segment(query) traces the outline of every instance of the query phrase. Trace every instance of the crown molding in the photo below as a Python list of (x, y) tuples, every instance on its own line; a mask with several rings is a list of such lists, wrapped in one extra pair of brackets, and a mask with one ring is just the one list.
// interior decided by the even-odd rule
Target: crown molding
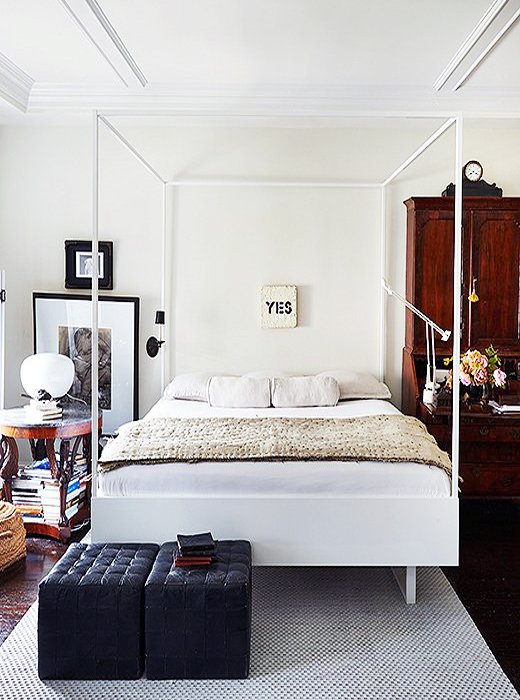
[(460, 112), (480, 116), (501, 112), (520, 113), (520, 92), (489, 90), (466, 88), (463, 93), (437, 92), (431, 88), (403, 86), (392, 88), (385, 86), (333, 86), (328, 88), (297, 85), (273, 86), (180, 86), (149, 84), (145, 90), (115, 89), (109, 86), (64, 85), (36, 83), (31, 90), (28, 112), (82, 112), (96, 110), (106, 112), (129, 111), (133, 110), (153, 114), (165, 113), (183, 115), (270, 116), (342, 116), (354, 112), (361, 113), (396, 112), (396, 114), (425, 113), (441, 117)]
[(0, 53), (0, 96), (12, 105), (24, 113), (27, 109), (30, 95), (34, 80), (4, 55)]

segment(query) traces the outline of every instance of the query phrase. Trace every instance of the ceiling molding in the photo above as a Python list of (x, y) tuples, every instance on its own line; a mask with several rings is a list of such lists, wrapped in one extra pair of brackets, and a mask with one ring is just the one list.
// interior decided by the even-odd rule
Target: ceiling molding
[(398, 88), (383, 86), (340, 86), (329, 88), (296, 85), (274, 86), (257, 86), (256, 90), (249, 86), (235, 87), (168, 86), (149, 84), (146, 90), (114, 89), (108, 86), (63, 85), (36, 83), (31, 92), (28, 111), (54, 113), (61, 111), (70, 113), (97, 110), (104, 111), (133, 110), (159, 114), (163, 112), (191, 115), (274, 115), (308, 115), (339, 116), (351, 112), (374, 112), (393, 111), (401, 113), (426, 112), (441, 116), (448, 116), (458, 111), (481, 115), (497, 112), (497, 103), (504, 112), (520, 114), (520, 91), (465, 89), (462, 94), (449, 91), (436, 92), (428, 88), (402, 86)]
[(435, 82), (434, 85), (435, 90), (440, 90), (465, 59), (507, 3), (509, 0), (495, 0), (466, 38)]
[(452, 88), (453, 93), (463, 86), (471, 76), (485, 59), (494, 49), (510, 30), (520, 17), (520, 7), (484, 49), (476, 58), (473, 62)]
[(495, 0), (458, 49), (446, 67), (438, 77), (433, 86), (438, 93), (447, 90), (455, 92), (468, 81), (488, 55), (492, 52), (519, 18), (520, 14), (520, 0)]
[(58, 0), (70, 17), (91, 42), (117, 75), (125, 87), (132, 87), (136, 86), (143, 87), (147, 86), (147, 79), (116, 30), (103, 11), (96, 0)]
[(34, 80), (4, 55), (0, 53), (0, 96), (16, 108), (22, 111), (26, 111), (28, 106), (31, 89), (34, 83)]

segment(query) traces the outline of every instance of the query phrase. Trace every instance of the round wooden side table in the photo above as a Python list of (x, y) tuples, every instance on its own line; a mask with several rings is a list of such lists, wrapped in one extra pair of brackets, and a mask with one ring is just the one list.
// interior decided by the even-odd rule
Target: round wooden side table
[[(60, 515), (58, 523), (46, 523), (24, 522), (27, 534), (40, 534), (50, 536), (65, 541), (70, 538), (72, 525), (90, 517), (90, 483), (87, 487), (87, 498), (85, 506), (69, 521), (65, 513), (68, 485), (71, 478), (75, 460), (81, 447), (87, 463), (87, 473), (91, 474), (91, 442), (92, 424), (90, 407), (82, 406), (64, 406), (62, 419), (35, 423), (29, 421), (23, 407), (0, 411), (0, 476), (4, 483), (3, 487), (5, 500), (12, 501), (12, 479), (17, 476), (19, 468), (19, 453), (16, 439), (29, 439), (33, 459), (48, 458), (52, 477), (59, 482), (60, 496)], [(59, 463), (56, 459), (55, 440), (59, 440)], [(103, 416), (99, 415), (98, 425), (101, 430)]]

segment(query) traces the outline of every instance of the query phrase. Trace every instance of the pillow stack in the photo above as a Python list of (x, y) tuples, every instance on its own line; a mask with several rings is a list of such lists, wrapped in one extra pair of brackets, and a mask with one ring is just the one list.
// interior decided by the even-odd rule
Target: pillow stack
[(207, 372), (199, 372), (177, 375), (164, 391), (164, 397), (170, 399), (202, 401), (219, 408), (255, 408), (324, 407), (337, 405), (338, 401), (358, 399), (390, 399), (391, 393), (387, 386), (371, 375), (345, 370), (331, 370), (312, 376), (291, 376), (284, 372), (274, 371), (250, 372), (242, 376), (214, 376)]

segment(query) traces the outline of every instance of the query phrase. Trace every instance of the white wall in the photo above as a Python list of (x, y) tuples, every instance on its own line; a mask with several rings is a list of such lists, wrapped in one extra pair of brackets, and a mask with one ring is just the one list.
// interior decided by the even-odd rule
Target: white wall
[[(6, 334), (8, 338), (6, 356), (6, 406), (19, 405), (21, 389), (19, 369), (22, 359), (33, 352), (32, 323), (32, 291), (64, 292), (64, 240), (69, 239), (89, 239), (92, 230), (91, 136), (89, 128), (0, 128), (0, 268), (5, 268), (7, 277)], [(115, 288), (110, 294), (139, 296), (141, 300), (140, 374), (141, 411), (145, 411), (156, 400), (159, 383), (159, 364), (148, 358), (143, 350), (146, 337), (155, 330), (153, 323), (154, 311), (158, 306), (159, 284), (157, 273), (160, 257), (159, 245), (161, 230), (161, 189), (128, 155), (105, 136), (102, 140), (103, 152), (107, 154), (102, 167), (102, 193), (100, 207), (100, 237), (114, 241)]]
[[(226, 372), (275, 367), (308, 372), (339, 365), (377, 371), (379, 275), (379, 197), (377, 192), (315, 189), (235, 188), (189, 188), (170, 191), (169, 235), (173, 313), (169, 341), (173, 371), (207, 368)], [(32, 352), (31, 291), (64, 292), (63, 240), (91, 236), (91, 144), (89, 127), (0, 127), (0, 264), (8, 275), (7, 334), (7, 406), (19, 403), (19, 368), (21, 359)], [(168, 177), (260, 177), (382, 179), (434, 130), (434, 125), (365, 129), (357, 125), (355, 129), (294, 129), (197, 127), (153, 128), (143, 124), (124, 130)], [(153, 320), (160, 297), (161, 188), (107, 132), (101, 131), (101, 237), (115, 241), (115, 294), (141, 297), (140, 370), (141, 414), (159, 397), (159, 361), (149, 359), (144, 352), (145, 339), (154, 331)], [(453, 137), (449, 134), (389, 188), (389, 279), (398, 290), (404, 290), (405, 209), (402, 203), (409, 195), (437, 195), (453, 177)], [(495, 122), (487, 128), (471, 124), (466, 130), (464, 156), (482, 161), (487, 181), (496, 180), (508, 195), (520, 195), (520, 165), (516, 156), (520, 131)], [(299, 325), (297, 329), (261, 330), (259, 321), (261, 284), (292, 283), (299, 287)], [(387, 376), (397, 402), (400, 398), (400, 376), (404, 326), (404, 310), (391, 300), (388, 309), (389, 322)]]
[[(318, 190), (310, 189), (205, 188), (184, 190), (177, 196), (175, 287), (176, 310), (174, 344), (177, 370), (208, 368), (233, 373), (259, 368), (278, 368), (306, 372), (335, 367), (354, 366), (366, 371), (378, 371), (378, 305), (379, 293), (378, 248), (379, 192), (375, 191)], [(296, 329), (260, 329), (260, 289), (263, 284), (286, 284), (298, 285), (299, 321)]]

